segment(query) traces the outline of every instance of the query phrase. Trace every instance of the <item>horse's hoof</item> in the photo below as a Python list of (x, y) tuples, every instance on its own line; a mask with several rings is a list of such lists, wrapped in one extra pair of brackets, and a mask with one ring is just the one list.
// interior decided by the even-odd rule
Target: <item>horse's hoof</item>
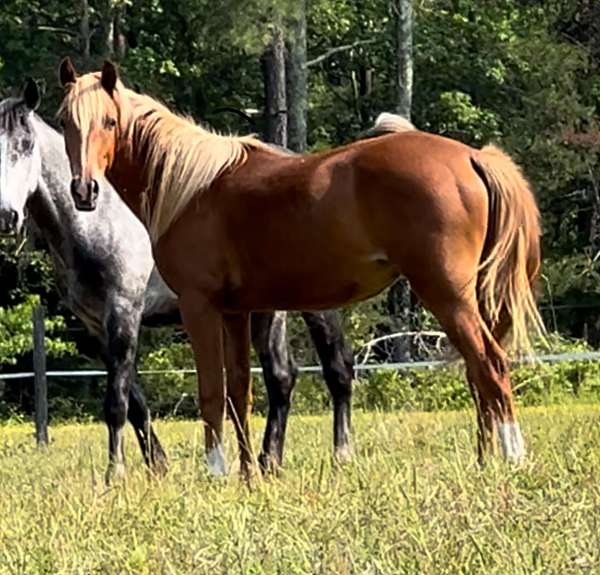
[(257, 475), (256, 471), (255, 466), (250, 463), (242, 463), (240, 469), (240, 478), (243, 484), (248, 488), (252, 489), (253, 481), (256, 479)]
[(353, 454), (351, 446), (348, 444), (342, 446), (336, 447), (334, 453), (334, 459), (335, 463), (342, 465), (347, 464), (351, 462), (353, 458)]
[(213, 477), (225, 477), (228, 473), (227, 464), (221, 447), (217, 446), (209, 450), (206, 456), (208, 471), (209, 475)]
[(167, 459), (163, 456), (155, 457), (150, 467), (151, 474), (156, 478), (162, 478), (166, 476), (169, 470), (169, 464)]
[(274, 455), (265, 452), (261, 452), (258, 458), (259, 467), (261, 472), (264, 476), (272, 475), (274, 476), (278, 475), (281, 471), (281, 467), (280, 463)]
[(107, 469), (105, 476), (105, 482), (108, 487), (125, 479), (126, 475), (125, 467), (124, 463), (110, 463)]

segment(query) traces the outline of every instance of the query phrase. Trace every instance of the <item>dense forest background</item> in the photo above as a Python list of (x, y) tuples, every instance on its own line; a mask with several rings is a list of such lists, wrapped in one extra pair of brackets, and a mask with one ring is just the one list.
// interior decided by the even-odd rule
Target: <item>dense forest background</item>
[[(417, 127), (478, 146), (490, 141), (498, 142), (517, 159), (534, 186), (543, 215), (544, 272), (539, 290), (548, 328), (570, 338), (580, 338), (595, 347), (600, 341), (600, 140), (598, 117), (600, 110), (600, 3), (590, 0), (376, 0), (177, 0), (44, 0), (3, 0), (0, 12), (0, 96), (18, 95), (27, 75), (39, 80), (46, 90), (40, 113), (51, 124), (61, 95), (55, 71), (62, 56), (70, 55), (79, 69), (97, 69), (105, 57), (117, 61), (126, 82), (216, 129), (241, 133), (253, 131), (298, 150), (327, 148), (358, 138), (382, 110), (409, 113)], [(0, 366), (4, 371), (30, 366), (30, 310), (39, 295), (49, 313), (49, 367), (78, 367), (98, 364), (81, 324), (61, 305), (54, 289), (51, 269), (43, 251), (21, 246), (19, 240), (1, 239), (0, 246)], [(387, 294), (345, 312), (346, 329), (356, 349), (374, 336), (408, 326), (428, 326), (429, 318), (412, 305)], [(140, 365), (161, 368), (191, 364), (184, 338), (172, 328), (144, 332)], [(52, 381), (53, 405), (94, 411), (85, 398), (97, 398), (104, 384), (100, 380)], [(186, 389), (194, 389), (190, 379), (173, 377), (146, 379), (146, 387), (156, 406), (169, 405)], [(292, 320), (292, 344), (299, 364), (315, 362), (303, 327)], [(2, 386), (2, 406), (27, 408), (29, 395), (26, 383)], [(242, 110), (248, 119), (231, 111)]]

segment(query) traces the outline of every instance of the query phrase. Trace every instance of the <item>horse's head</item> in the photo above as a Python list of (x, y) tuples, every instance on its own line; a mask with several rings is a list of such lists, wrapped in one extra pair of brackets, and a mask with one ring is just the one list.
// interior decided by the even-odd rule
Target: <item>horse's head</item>
[(66, 93), (59, 112), (72, 174), (71, 191), (77, 209), (84, 211), (95, 210), (97, 197), (100, 189), (99, 182), (113, 162), (119, 135), (122, 131), (119, 100), (117, 92), (120, 84), (115, 66), (106, 61), (101, 72), (78, 77), (71, 61), (67, 58), (61, 62), (59, 71), (60, 81)]
[(0, 103), (0, 234), (10, 234), (19, 232), (24, 220), (25, 206), (28, 199), (37, 188), (41, 174), (41, 154), (33, 123), (33, 111), (38, 107), (41, 98), (39, 89), (35, 81), (28, 79), (21, 98), (9, 98)]

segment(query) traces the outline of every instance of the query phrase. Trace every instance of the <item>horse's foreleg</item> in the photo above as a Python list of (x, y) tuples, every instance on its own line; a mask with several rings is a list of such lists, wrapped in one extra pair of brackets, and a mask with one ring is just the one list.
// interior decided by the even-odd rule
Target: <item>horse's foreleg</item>
[(295, 384), (296, 376), (296, 368), (289, 352), (286, 334), (286, 312), (261, 312), (251, 314), (251, 328), (252, 342), (262, 367), (269, 403), (266, 425), (261, 452), (258, 459), (260, 467), (263, 472), (275, 471), (282, 463), (286, 429), (290, 405), (291, 392)]
[(345, 341), (338, 312), (334, 311), (324, 312), (303, 312), (302, 316), (308, 328), (322, 365), (323, 375), (332, 397), (334, 408), (334, 446), (336, 460), (341, 462), (348, 461), (351, 457), (351, 404), (352, 382), (354, 374), (354, 361), (352, 349)]
[(137, 327), (140, 322), (131, 324), (121, 312), (117, 309), (111, 311), (106, 319), (105, 328), (107, 339), (107, 358), (108, 378), (104, 406), (105, 420), (107, 424), (109, 433), (109, 462), (105, 478), (108, 483), (123, 476), (125, 472), (124, 437), (124, 427), (128, 413), (130, 388), (135, 376), (135, 359), (137, 344)]
[[(156, 475), (164, 475), (168, 469), (168, 459), (150, 423), (150, 414), (143, 394), (136, 380), (135, 360), (137, 353), (138, 338), (141, 315), (128, 299), (127, 306), (121, 306), (115, 302), (106, 322), (107, 358), (106, 362), (109, 369), (109, 390), (107, 391), (106, 408), (110, 418), (120, 421), (119, 411), (124, 408), (118, 405), (121, 393), (128, 393), (128, 405), (125, 409), (128, 418), (134, 428), (145, 462)], [(116, 439), (109, 442), (115, 446), (116, 452), (110, 454), (110, 461), (116, 464), (109, 467), (108, 478), (116, 473), (121, 473), (123, 461), (119, 461), (118, 453), (124, 449), (118, 447), (119, 440), (122, 445), (122, 432), (115, 429), (109, 433)]]
[(205, 426), (205, 448), (209, 473), (215, 476), (227, 475), (227, 468), (223, 448), (223, 426), (225, 411), (225, 384), (223, 370), (224, 362), (223, 339), (223, 318), (221, 312), (212, 305), (202, 293), (194, 292), (183, 292), (179, 298), (179, 304), (185, 329), (190, 337), (195, 358), (198, 380), (200, 410)]
[(242, 476), (249, 478), (252, 461), (252, 451), (249, 424), (252, 394), (250, 371), (250, 353), (249, 344), (250, 340), (249, 313), (224, 315), (225, 339), (225, 363), (227, 379), (227, 391), (229, 412), (235, 428), (240, 452), (240, 467)]

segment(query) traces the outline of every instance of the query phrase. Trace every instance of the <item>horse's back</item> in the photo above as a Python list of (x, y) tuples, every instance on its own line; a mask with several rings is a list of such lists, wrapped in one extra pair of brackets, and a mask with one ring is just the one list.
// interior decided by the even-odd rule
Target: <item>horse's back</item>
[[(221, 179), (217, 185), (202, 193), (159, 244), (165, 252), (175, 248), (182, 253), (202, 252), (203, 277), (192, 267), (182, 264), (177, 271), (165, 268), (169, 283), (175, 287), (196, 276), (199, 282), (219, 282), (227, 292), (227, 308), (234, 309), (276, 307), (298, 309), (331, 306), (340, 301), (354, 301), (372, 295), (390, 283), (394, 277), (412, 267), (424, 248), (439, 252), (447, 248), (438, 240), (453, 237), (466, 246), (472, 261), (479, 258), (486, 230), (487, 198), (485, 187), (471, 166), (469, 147), (449, 140), (418, 132), (407, 132), (355, 143), (326, 153), (284, 158), (264, 151), (249, 154), (247, 162)], [(314, 286), (314, 294), (307, 292), (307, 286)]]

